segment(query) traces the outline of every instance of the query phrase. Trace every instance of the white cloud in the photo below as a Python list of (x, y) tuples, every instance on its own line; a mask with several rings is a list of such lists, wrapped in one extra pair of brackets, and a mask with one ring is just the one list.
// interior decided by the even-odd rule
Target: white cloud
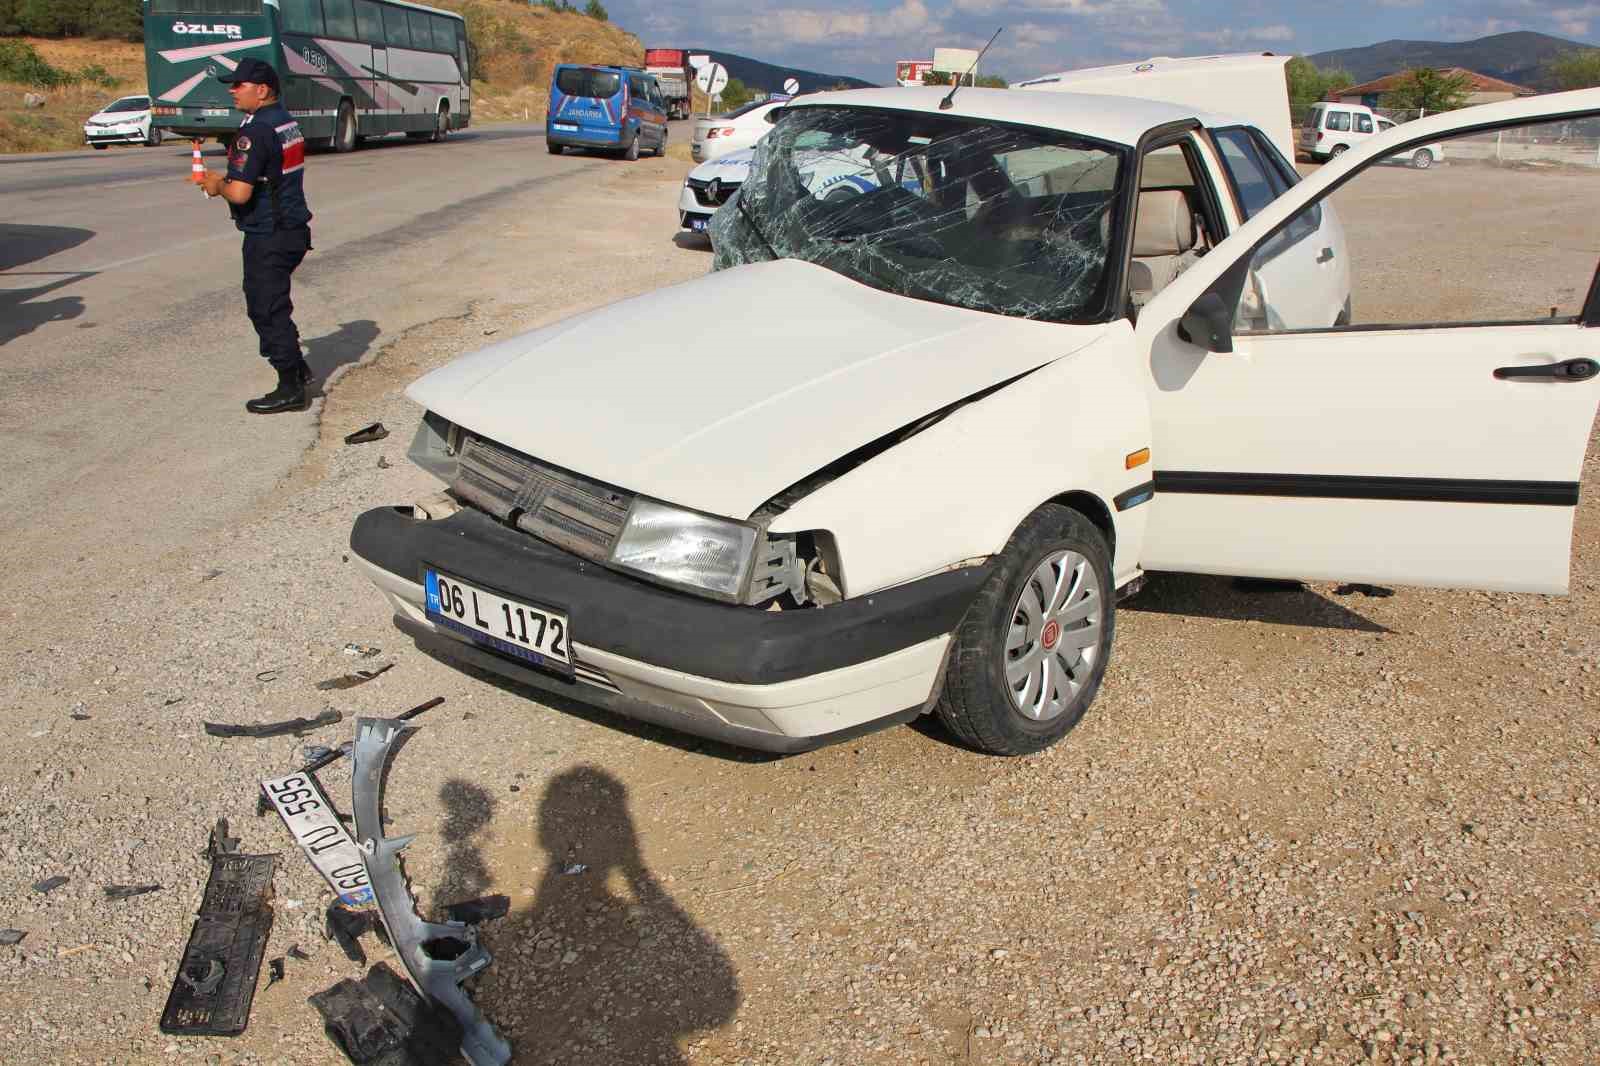
[(904, 0), (888, 12), (838, 11), (810, 8), (776, 8), (754, 13), (726, 16), (718, 21), (718, 29), (749, 41), (767, 44), (780, 41), (786, 46), (893, 39), (910, 35), (934, 35), (942, 31), (938, 23), (931, 17), (924, 0)]
[(1190, 31), (1186, 36), (1218, 48), (1225, 48), (1242, 46), (1248, 43), (1267, 43), (1293, 40), (1295, 36), (1294, 30), (1286, 24), (1273, 24), (1267, 26), (1223, 29), (1212, 31)]
[(1032, 13), (1098, 17), (1122, 15), (1137, 12), (1154, 12), (1167, 10), (1165, 0), (954, 0), (954, 9), (967, 14), (991, 14), (1002, 11), (1016, 11)]

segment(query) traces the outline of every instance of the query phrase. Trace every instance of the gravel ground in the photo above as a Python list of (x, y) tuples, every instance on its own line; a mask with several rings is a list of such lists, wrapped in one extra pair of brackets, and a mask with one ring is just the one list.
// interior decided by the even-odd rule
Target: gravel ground
[[(29, 934), (0, 953), (0, 1030), (9, 1063), (341, 1063), (304, 998), (359, 970), (319, 933), (328, 894), (274, 819), (252, 816), (257, 780), (295, 767), (302, 744), (348, 740), (355, 714), (390, 714), (442, 694), (389, 775), (393, 831), (421, 833), (406, 858), (423, 907), (497, 891), (512, 897), (512, 914), (483, 927), (494, 961), (473, 992), (525, 1063), (870, 1064), (933, 1063), (1591, 1063), (1600, 1044), (1600, 892), (1595, 852), (1600, 750), (1600, 447), (1590, 441), (1569, 598), (1400, 589), (1387, 596), (1326, 585), (1261, 590), (1214, 578), (1158, 574), (1119, 618), (1115, 655), (1097, 706), (1063, 745), (1024, 760), (996, 760), (957, 749), (930, 720), (803, 756), (774, 760), (680, 737), (463, 671), (410, 648), (345, 556), (349, 523), (363, 508), (412, 500), (434, 486), (402, 458), (419, 413), (398, 396), (403, 385), (460, 350), (595, 301), (695, 276), (708, 265), (703, 251), (636, 234), (669, 234), (678, 161), (620, 169), (598, 190), (537, 208), (555, 220), (600, 203), (618, 213), (613, 226), (561, 233), (563, 272), (531, 271), (525, 295), (485, 300), (404, 336), (331, 388), (320, 442), (252, 520), (185, 547), (98, 602), (54, 602), (36, 618), (9, 604), (3, 662), (11, 771), (0, 783), (0, 924)], [(166, 1038), (155, 1027), (207, 873), (200, 851), (215, 818), (227, 817), (247, 852), (280, 852), (270, 957), (297, 945), (312, 956), (257, 993), (249, 1031), (238, 1039)], [(329, 707), (347, 718), (304, 739), (210, 739), (202, 721), (268, 721)], [(376, 662), (394, 668), (357, 688), (321, 693), (315, 683)], [(373, 419), (392, 429), (384, 442), (345, 448), (338, 438)], [(161, 891), (117, 902), (102, 896), (108, 883), (161, 883)], [(323, 772), (329, 795), (347, 804), (348, 767)], [(359, 664), (340, 651), (349, 640), (383, 648)], [(45, 896), (29, 886), (54, 874), (70, 880)], [(502, 235), (530, 205), (507, 203)]]

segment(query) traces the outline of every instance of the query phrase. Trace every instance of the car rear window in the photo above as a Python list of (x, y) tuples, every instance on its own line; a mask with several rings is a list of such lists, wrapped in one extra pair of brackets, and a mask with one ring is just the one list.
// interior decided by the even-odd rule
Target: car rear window
[(558, 73), (556, 81), (558, 90), (567, 96), (598, 98), (608, 98), (617, 94), (621, 86), (621, 76), (616, 72), (585, 68), (565, 68)]

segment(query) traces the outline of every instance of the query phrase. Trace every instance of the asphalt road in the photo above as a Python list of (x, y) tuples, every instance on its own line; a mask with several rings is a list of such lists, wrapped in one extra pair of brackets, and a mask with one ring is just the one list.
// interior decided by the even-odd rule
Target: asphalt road
[[(208, 201), (190, 184), (187, 145), (8, 158), (0, 161), (0, 536), (10, 559), (49, 579), (53, 597), (109, 586), (117, 573), (181, 548), (197, 532), (242, 514), (272, 491), (315, 437), (314, 419), (305, 415), (247, 416), (242, 401), (269, 388), (273, 380), (244, 313), (240, 291), (239, 238), (220, 200)], [(315, 154), (308, 167), (314, 250), (295, 276), (296, 317), (310, 363), (324, 379), (419, 323), (464, 312), (478, 295), (538, 282), (543, 262), (524, 241), (485, 240), (480, 216), (512, 201), (535, 205), (558, 189), (582, 187), (615, 161), (592, 155), (549, 156), (538, 126), (464, 131), (439, 146), (388, 138), (349, 155)]]

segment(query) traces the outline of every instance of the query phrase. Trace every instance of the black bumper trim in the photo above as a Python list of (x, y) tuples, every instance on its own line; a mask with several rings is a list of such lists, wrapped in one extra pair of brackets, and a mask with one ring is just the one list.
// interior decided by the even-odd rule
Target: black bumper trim
[(730, 724), (713, 718), (696, 716), (668, 707), (634, 699), (618, 692), (539, 671), (466, 642), (429, 630), (427, 626), (401, 614), (394, 616), (394, 625), (426, 653), (462, 662), (505, 679), (586, 704), (632, 719), (728, 744), (778, 754), (794, 754), (849, 740), (875, 731), (912, 720), (929, 709), (932, 703), (917, 705), (837, 732), (809, 737), (791, 737)]
[(780, 612), (719, 603), (647, 584), (580, 558), (468, 508), (440, 521), (417, 520), (395, 508), (379, 508), (360, 515), (351, 531), (350, 548), (362, 559), (412, 583), (420, 583), (424, 558), (469, 582), (482, 581), (518, 598), (563, 605), (576, 643), (704, 678), (739, 684), (774, 684), (864, 663), (949, 633), (957, 627), (989, 571), (988, 564), (946, 572), (830, 606)]

